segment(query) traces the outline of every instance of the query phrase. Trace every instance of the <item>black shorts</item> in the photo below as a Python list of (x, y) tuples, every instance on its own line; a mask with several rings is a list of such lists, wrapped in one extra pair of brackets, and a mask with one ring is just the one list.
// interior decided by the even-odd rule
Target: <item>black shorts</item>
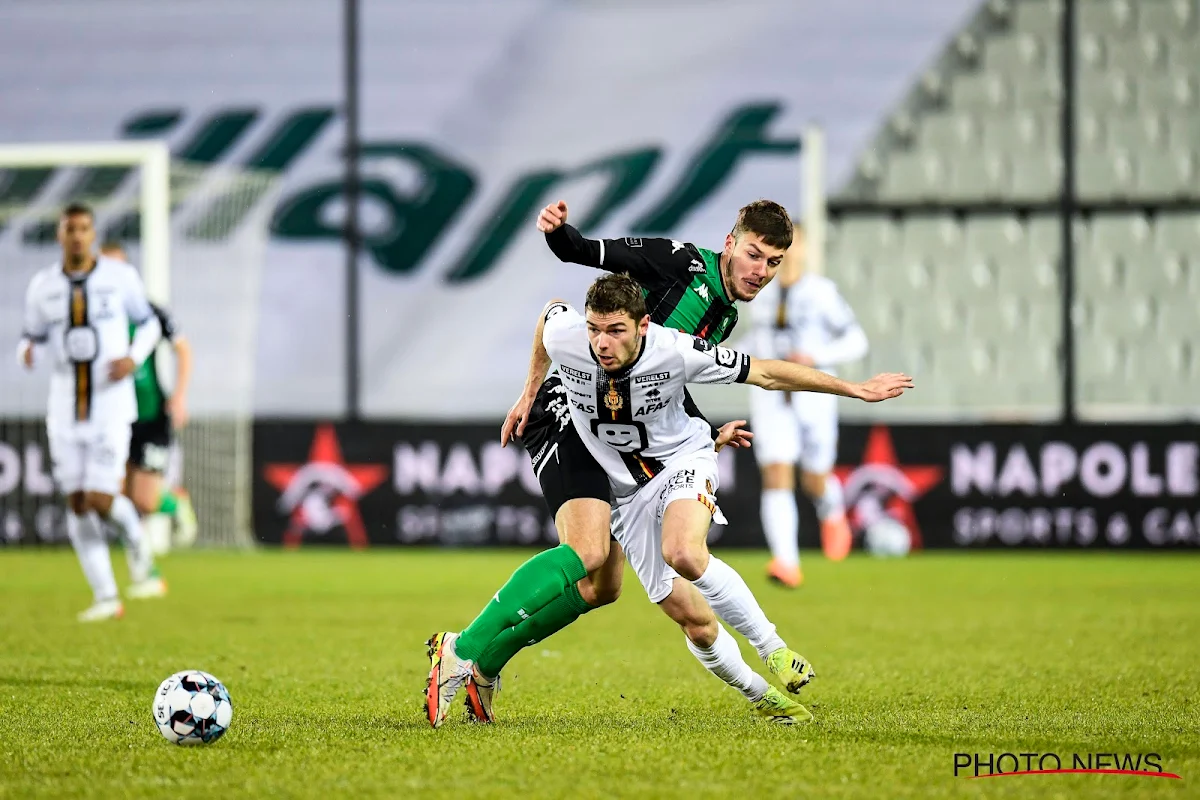
[(609, 503), (611, 496), (607, 474), (587, 449), (571, 422), (566, 391), (557, 375), (551, 375), (540, 387), (530, 413), (530, 418), (521, 441), (531, 458), (534, 471), (538, 478), (545, 501), (552, 517), (567, 500), (592, 497)]
[(131, 428), (129, 463), (138, 470), (160, 473), (165, 472), (169, 459), (170, 448), (173, 437), (172, 425), (168, 416), (164, 415), (155, 420), (134, 422)]

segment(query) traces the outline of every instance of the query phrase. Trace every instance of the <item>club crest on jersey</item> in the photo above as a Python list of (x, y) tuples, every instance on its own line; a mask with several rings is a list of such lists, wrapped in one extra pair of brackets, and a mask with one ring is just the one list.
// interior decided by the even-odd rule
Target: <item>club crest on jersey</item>
[(617, 391), (616, 386), (614, 381), (610, 379), (608, 390), (604, 398), (604, 404), (606, 408), (615, 413), (624, 407), (624, 400)]

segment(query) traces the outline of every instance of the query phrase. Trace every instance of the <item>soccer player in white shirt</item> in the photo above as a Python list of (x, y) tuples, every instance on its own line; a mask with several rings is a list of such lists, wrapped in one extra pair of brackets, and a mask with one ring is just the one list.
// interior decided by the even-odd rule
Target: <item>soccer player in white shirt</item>
[[(613, 532), (648, 595), (684, 630), (689, 649), (709, 671), (740, 691), (760, 713), (779, 723), (811, 721), (808, 710), (770, 685), (743, 660), (736, 642), (717, 621), (717, 616), (747, 638), (773, 674), (795, 695), (813, 676), (811, 666), (783, 642), (739, 574), (708, 552), (706, 540), (712, 521), (726, 522), (715, 502), (719, 476), (710, 428), (704, 420), (689, 416), (683, 406), (686, 383), (747, 383), (773, 390), (826, 392), (874, 402), (898, 396), (913, 383), (907, 375), (885, 374), (855, 385), (824, 372), (780, 360), (760, 360), (650, 322), (641, 287), (626, 275), (606, 275), (589, 288), (585, 318), (564, 303), (550, 303), (539, 323), (535, 343), (540, 341), (562, 377), (574, 424), (587, 448), (607, 473), (614, 499)], [(518, 569), (477, 620), (504, 631), (564, 594), (583, 572), (566, 544), (535, 556)], [(429, 721), (438, 728), (458, 690), (473, 681), (473, 662), (456, 654), (454, 633), (440, 633), (430, 642), (435, 651), (426, 698)]]
[[(834, 395), (813, 393), (780, 393), (751, 388), (751, 423), (757, 439), (753, 449), (762, 473), (761, 522), (773, 557), (767, 569), (769, 578), (792, 589), (802, 582), (798, 542), (799, 520), (795, 494), (795, 471), (799, 464), (801, 487), (814, 503), (821, 526), (822, 551), (833, 560), (845, 559), (851, 549), (852, 538), (844, 507), (842, 487), (832, 471), (836, 458), (838, 433), (837, 400)], [(804, 231), (797, 226), (776, 280), (764, 288), (751, 308), (753, 329), (748, 350), (761, 359), (783, 359), (833, 374), (835, 366), (864, 357), (868, 348), (867, 336), (831, 279), (805, 271)]]
[[(46, 421), (54, 480), (68, 499), (67, 532), (94, 595), (94, 604), (78, 616), (85, 622), (121, 617), (124, 610), (118, 594), (102, 519), (120, 532), (126, 547), (132, 582), (126, 594), (132, 598), (160, 596), (165, 586), (160, 579), (150, 577), (154, 569), (151, 551), (141, 532), (138, 513), (129, 499), (121, 494), (132, 422), (137, 414), (131, 373), (147, 358), (160, 339), (160, 323), (149, 306), (138, 271), (128, 265), (93, 254), (96, 233), (93, 213), (86, 205), (74, 204), (65, 207), (57, 227), (63, 260), (34, 274), (26, 293), (24, 334), (18, 348), (18, 360), (29, 370), (44, 357), (52, 368)], [(131, 323), (137, 326), (131, 343), (129, 329)]]

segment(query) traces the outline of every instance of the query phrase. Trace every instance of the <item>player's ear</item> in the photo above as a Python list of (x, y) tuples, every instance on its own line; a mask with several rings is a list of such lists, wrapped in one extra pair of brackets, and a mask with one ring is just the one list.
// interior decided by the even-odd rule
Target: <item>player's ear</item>
[(647, 334), (651, 318), (649, 314), (647, 314), (638, 322), (638, 331), (639, 335), (644, 336)]
[(724, 249), (726, 254), (732, 255), (736, 243), (736, 239), (732, 232), (731, 232), (726, 235)]

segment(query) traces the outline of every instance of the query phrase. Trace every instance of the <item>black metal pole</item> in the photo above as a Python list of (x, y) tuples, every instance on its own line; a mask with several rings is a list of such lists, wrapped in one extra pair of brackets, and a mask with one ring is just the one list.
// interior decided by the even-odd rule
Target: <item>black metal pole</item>
[(1074, 245), (1073, 226), (1077, 206), (1076, 189), (1075, 111), (1076, 107), (1076, 22), (1077, 0), (1064, 0), (1061, 30), (1061, 69), (1062, 91), (1061, 125), (1062, 182), (1060, 200), (1062, 254), (1060, 262), (1061, 308), (1061, 357), (1063, 402), (1062, 415), (1064, 424), (1073, 424), (1077, 421), (1076, 402), (1076, 342), (1073, 312), (1075, 293)]
[(360, 317), (358, 261), (361, 249), (359, 218), (359, 202), (361, 192), (359, 166), (359, 0), (343, 0), (344, 28), (344, 79), (345, 151), (344, 176), (345, 224), (344, 234), (346, 259), (345, 272), (346, 313), (345, 346), (346, 418), (352, 421), (360, 417)]

